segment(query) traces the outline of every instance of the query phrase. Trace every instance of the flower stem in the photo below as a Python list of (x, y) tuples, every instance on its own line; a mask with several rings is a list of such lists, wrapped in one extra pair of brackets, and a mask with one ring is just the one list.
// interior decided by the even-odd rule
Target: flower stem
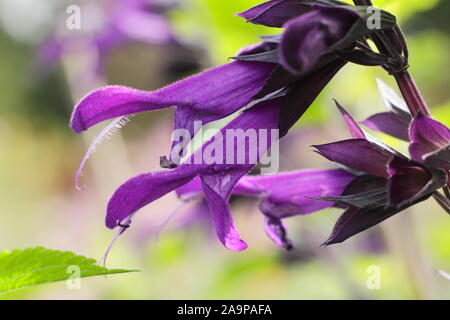
[(397, 82), (399, 88), (406, 102), (406, 103), (410, 110), (412, 115), (415, 116), (420, 111), (426, 115), (431, 115), (425, 101), (422, 96), (413, 79), (409, 72), (405, 70), (401, 72), (393, 74)]
[[(371, 37), (379, 52), (387, 55), (395, 61), (395, 66), (386, 66), (385, 69), (389, 71), (390, 74), (394, 76), (401, 92), (412, 115), (415, 116), (420, 111), (426, 115), (431, 115), (424, 99), (411, 76), (407, 70), (408, 66), (407, 56), (408, 56), (406, 44), (400, 28), (397, 25), (393, 30), (389, 30), (382, 32), (373, 34)], [(372, 6), (371, 0), (354, 0), (355, 5)], [(399, 39), (399, 43), (403, 43), (403, 50), (396, 47), (395, 43), (391, 43), (393, 38)]]

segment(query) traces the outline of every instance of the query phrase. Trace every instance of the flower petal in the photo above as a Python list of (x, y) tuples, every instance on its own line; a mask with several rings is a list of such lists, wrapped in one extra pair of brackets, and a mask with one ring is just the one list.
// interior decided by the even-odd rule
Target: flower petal
[(315, 7), (315, 10), (293, 19), (286, 23), (285, 28), (280, 44), (281, 53), (280, 58), (280, 62), (285, 69), (294, 74), (303, 74), (311, 70), (319, 60), (322, 55), (328, 53), (336, 42), (342, 39), (359, 17), (355, 12), (342, 8)]
[(322, 67), (307, 75), (299, 79), (284, 99), (283, 106), (280, 113), (278, 126), (280, 130), (280, 137), (283, 137), (288, 131), (300, 118), (335, 75), (346, 63), (343, 59), (335, 59)]
[(417, 162), (397, 157), (394, 157), (389, 164), (389, 172), (391, 176), (388, 181), (389, 194), (388, 197), (388, 206), (401, 207), (413, 203), (418, 199), (431, 194), (431, 193), (444, 186), (447, 181), (447, 177), (444, 171), (438, 170), (432, 172), (425, 168), (424, 166)]
[(353, 138), (358, 139), (365, 139), (366, 137), (363, 131), (357, 123), (349, 113), (335, 100), (336, 105), (338, 109), (342, 115), (346, 123), (350, 133)]
[[(204, 193), (209, 206), (212, 217), (216, 230), (217, 236), (224, 246), (229, 249), (235, 251), (240, 251), (247, 248), (247, 244), (241, 239), (239, 234), (235, 227), (233, 219), (231, 215), (230, 207), (228, 202), (231, 190), (236, 181), (230, 180), (224, 180), (220, 175), (206, 175), (202, 177), (202, 184)], [(240, 179), (239, 176), (234, 178)]]
[(259, 193), (263, 200), (259, 207), (262, 213), (269, 217), (284, 218), (296, 215), (302, 215), (314, 212), (333, 206), (333, 203), (311, 199), (311, 197), (339, 196), (354, 177), (354, 175), (344, 170), (300, 170), (294, 172), (263, 176), (250, 176), (241, 180), (237, 186), (244, 184), (251, 190), (259, 190)]
[(254, 95), (263, 87), (264, 83), (274, 68), (272, 64), (252, 62), (232, 62), (191, 77), (156, 91), (148, 92), (120, 86), (110, 86), (92, 92), (79, 102), (72, 115), (70, 126), (74, 132), (79, 133), (98, 123), (108, 119), (130, 114), (176, 106), (175, 117), (175, 128), (185, 128), (193, 134), (193, 121), (202, 120), (204, 124), (227, 116), (238, 110), (249, 103)]
[[(412, 143), (409, 148), (410, 153), (413, 159), (420, 162), (425, 162), (429, 163), (433, 161), (433, 155), (442, 151), (444, 152), (450, 148), (450, 129), (443, 124), (429, 117), (419, 113), (413, 121), (410, 130), (410, 139)], [(450, 159), (445, 159), (445, 155), (442, 160), (444, 167), (446, 167), (445, 162), (450, 162)], [(442, 158), (442, 154), (440, 154), (440, 158)]]
[(137, 176), (127, 181), (116, 190), (108, 204), (106, 220), (106, 226), (111, 229), (115, 228), (118, 222), (122, 221), (135, 212), (150, 203), (158, 199), (193, 179), (197, 173), (197, 168), (193, 166), (189, 167), (180, 167), (174, 170), (148, 173)]
[(372, 130), (384, 133), (405, 141), (409, 141), (409, 129), (410, 121), (404, 118), (393, 112), (386, 112), (382, 113), (379, 113), (372, 116), (366, 120), (362, 122), (365, 125)]
[(241, 17), (254, 24), (259, 24), (271, 27), (282, 27), (285, 22), (295, 17), (303, 14), (312, 10), (311, 1), (309, 0), (272, 0), (258, 5), (238, 14)]
[(264, 221), (264, 228), (269, 238), (273, 240), (275, 244), (282, 248), (289, 250), (293, 248), (291, 240), (287, 237), (287, 233), (286, 228), (281, 220), (281, 219), (270, 217), (266, 217)]
[(364, 139), (351, 139), (323, 145), (315, 146), (320, 154), (331, 161), (339, 163), (353, 169), (368, 173), (377, 176), (384, 177), (388, 177), (387, 166), (392, 156), (389, 152)]
[(323, 246), (327, 246), (333, 244), (340, 243), (355, 235), (376, 225), (403, 210), (394, 208), (386, 209), (378, 208), (370, 210), (361, 209), (354, 207), (349, 207), (338, 219), (329, 238), (323, 243)]

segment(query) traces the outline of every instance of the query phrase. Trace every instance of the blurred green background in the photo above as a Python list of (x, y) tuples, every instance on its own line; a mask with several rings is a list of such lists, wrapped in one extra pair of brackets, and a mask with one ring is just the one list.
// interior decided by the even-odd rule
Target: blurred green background
[[(307, 216), (290, 218), (287, 222), (296, 250), (287, 253), (273, 245), (265, 236), (256, 202), (248, 199), (234, 199), (232, 205), (238, 228), (250, 247), (244, 252), (230, 252), (223, 248), (211, 232), (208, 222), (187, 219), (182, 210), (162, 228), (161, 225), (174, 209), (178, 200), (171, 195), (143, 209), (133, 222), (133, 227), (122, 236), (111, 252), (108, 267), (140, 269), (141, 273), (82, 280), (82, 289), (71, 291), (62, 283), (21, 291), (1, 297), (8, 299), (428, 299), (450, 299), (450, 282), (438, 274), (439, 269), (450, 271), (450, 218), (430, 200), (344, 243), (321, 249), (320, 244), (325, 240), (340, 212), (334, 208)], [(0, 0), (0, 214), (0, 249), (22, 248), (41, 245), (56, 249), (71, 250), (90, 257), (101, 258), (113, 235), (103, 224), (107, 200), (117, 186), (131, 176), (158, 169), (159, 156), (168, 153), (171, 125), (171, 111), (160, 111), (139, 116), (95, 153), (83, 177), (87, 188), (80, 192), (75, 190), (73, 178), (90, 136), (75, 136), (67, 126), (74, 103), (69, 74), (63, 65), (45, 75), (36, 73), (33, 67), (36, 49), (49, 30), (51, 21), (58, 18), (50, 0)], [(359, 120), (384, 109), (375, 81), (378, 76), (394, 87), (394, 82), (381, 69), (348, 65), (340, 72), (305, 115), (284, 143), (283, 170), (329, 166), (308, 147), (346, 136), (345, 127), (332, 102), (335, 97)], [(448, 20), (450, 2), (443, 0), (378, 0), (375, 4), (396, 14), (406, 34), (411, 54), (410, 70), (437, 119), (450, 126), (449, 74), (450, 46)], [(215, 0), (184, 0), (168, 14), (179, 38), (195, 49), (195, 58), (202, 69), (225, 63), (241, 46), (258, 41), (257, 36), (271, 34), (279, 31), (246, 23), (234, 14), (262, 1), (256, 0), (219, 1)], [(137, 43), (119, 48), (110, 58), (108, 64), (108, 83), (123, 84), (150, 90), (166, 84), (168, 80), (161, 66), (178, 53)], [(378, 266), (381, 273), (381, 288), (373, 291), (367, 288), (370, 266)], [(394, 146), (403, 149), (404, 145), (387, 137), (381, 137)]]

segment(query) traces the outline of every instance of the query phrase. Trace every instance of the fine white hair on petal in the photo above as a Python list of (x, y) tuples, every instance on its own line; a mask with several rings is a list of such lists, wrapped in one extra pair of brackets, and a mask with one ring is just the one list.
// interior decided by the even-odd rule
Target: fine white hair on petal
[(75, 182), (75, 186), (77, 190), (81, 190), (85, 187), (80, 187), (79, 180), (87, 161), (101, 143), (108, 139), (127, 124), (131, 119), (132, 115), (128, 115), (126, 116), (118, 117), (110, 122), (94, 139), (84, 156), (76, 173)]

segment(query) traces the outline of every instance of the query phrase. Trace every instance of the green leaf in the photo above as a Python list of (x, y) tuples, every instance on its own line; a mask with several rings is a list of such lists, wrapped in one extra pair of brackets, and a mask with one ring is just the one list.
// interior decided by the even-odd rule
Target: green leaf
[(24, 288), (47, 283), (52, 283), (60, 281), (75, 281), (75, 279), (102, 275), (136, 272), (138, 270), (113, 269), (109, 269), (96, 265), (96, 261), (76, 254), (72, 252), (47, 249), (43, 247), (37, 247), (21, 250), (17, 249), (12, 251), (6, 251), (0, 252), (0, 294), (9, 292)]

